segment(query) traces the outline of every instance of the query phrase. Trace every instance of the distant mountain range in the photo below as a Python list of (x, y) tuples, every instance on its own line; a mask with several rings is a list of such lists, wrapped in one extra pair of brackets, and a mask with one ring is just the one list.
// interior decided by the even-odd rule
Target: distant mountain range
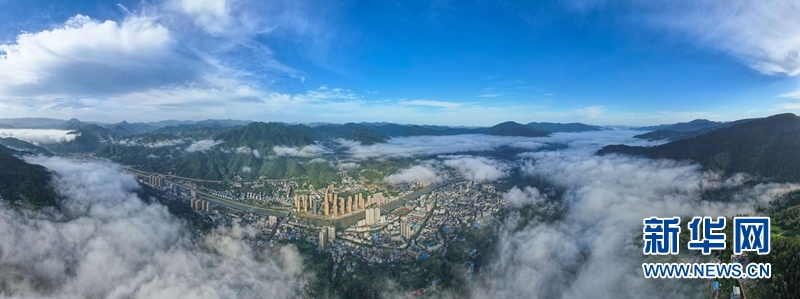
[(599, 126), (590, 125), (579, 123), (562, 123), (536, 122), (532, 122), (527, 124), (529, 126), (540, 129), (545, 131), (554, 132), (579, 132), (600, 131), (605, 129)]
[(720, 126), (726, 122), (717, 122), (711, 121), (704, 119), (697, 119), (689, 122), (678, 123), (672, 124), (666, 124), (654, 126), (636, 127), (630, 128), (634, 130), (650, 131), (654, 131), (665, 130), (679, 132), (686, 132), (693, 131)]
[(800, 181), (800, 118), (793, 114), (781, 114), (759, 119), (751, 119), (734, 122), (699, 135), (678, 140), (654, 147), (635, 147), (623, 145), (612, 145), (599, 150), (598, 155), (616, 153), (643, 156), (651, 158), (665, 158), (677, 160), (692, 160), (701, 163), (705, 169), (718, 171), (728, 174), (743, 172), (772, 179), (777, 181), (792, 182)]

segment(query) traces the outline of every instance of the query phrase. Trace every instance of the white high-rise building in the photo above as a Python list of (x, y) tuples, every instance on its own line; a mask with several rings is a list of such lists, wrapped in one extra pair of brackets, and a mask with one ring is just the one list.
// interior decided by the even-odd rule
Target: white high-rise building
[(327, 230), (324, 226), (323, 228), (319, 233), (319, 247), (325, 247), (327, 243)]
[(327, 235), (327, 240), (329, 240), (329, 242), (333, 242), (336, 238), (336, 230), (334, 226), (328, 226), (326, 227)]
[(401, 220), (400, 231), (401, 229), (401, 234), (404, 238), (409, 239), (410, 239), (413, 233), (412, 229), (411, 231), (411, 223), (405, 220)]
[(366, 225), (370, 225), (379, 224), (380, 222), (381, 217), (380, 212), (380, 208), (369, 208), (365, 210), (365, 215)]

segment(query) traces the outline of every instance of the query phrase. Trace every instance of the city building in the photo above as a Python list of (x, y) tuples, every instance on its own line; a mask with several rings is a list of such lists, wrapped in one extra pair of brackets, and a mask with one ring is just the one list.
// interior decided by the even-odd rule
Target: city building
[(325, 247), (327, 243), (327, 232), (325, 228), (323, 226), (323, 228), (319, 233), (319, 247)]
[(269, 227), (274, 227), (277, 223), (277, 217), (275, 216), (268, 216), (268, 223)]
[(324, 228), (327, 232), (327, 240), (329, 240), (329, 242), (333, 242), (336, 238), (336, 228), (333, 226), (327, 226)]
[(410, 240), (413, 233), (410, 222), (406, 220), (401, 220), (401, 226), (400, 224), (401, 232), (401, 236), (405, 238), (406, 240)]
[(379, 224), (380, 222), (381, 217), (380, 212), (380, 208), (369, 208), (365, 210), (366, 225), (372, 225)]

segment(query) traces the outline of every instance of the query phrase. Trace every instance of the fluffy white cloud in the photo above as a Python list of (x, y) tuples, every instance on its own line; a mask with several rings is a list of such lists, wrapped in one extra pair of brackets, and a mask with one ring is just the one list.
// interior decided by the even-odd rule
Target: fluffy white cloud
[(41, 144), (49, 144), (67, 141), (72, 141), (77, 136), (74, 134), (67, 134), (71, 131), (61, 130), (35, 129), (0, 129), (0, 137), (6, 138), (11, 137), (38, 145)]
[(167, 28), (159, 24), (152, 18), (131, 15), (120, 23), (113, 21), (98, 21), (79, 14), (64, 23), (61, 27), (34, 33), (21, 33), (13, 43), (0, 44), (0, 95), (6, 96), (43, 97), (76, 97), (114, 94), (189, 82), (197, 78), (197, 74), (204, 64), (174, 51), (175, 41)]
[(124, 139), (118, 141), (117, 144), (125, 146), (140, 146), (152, 148), (169, 147), (179, 145), (186, 143), (186, 140), (176, 139), (172, 139), (164, 140), (153, 142), (144, 142), (140, 139)]
[(409, 168), (403, 169), (394, 174), (392, 174), (384, 178), (384, 181), (391, 184), (410, 183), (433, 183), (442, 181), (441, 176), (435, 168), (428, 164), (424, 165), (416, 165)]
[(547, 199), (546, 195), (541, 193), (537, 188), (528, 186), (526, 186), (521, 189), (517, 187), (514, 187), (506, 193), (504, 195), (504, 199), (505, 201), (517, 206), (530, 205), (535, 205), (539, 204), (543, 202)]
[(0, 279), (3, 283), (4, 295), (16, 298), (196, 298), (296, 298), (302, 275), (302, 262), (298, 252), (292, 247), (253, 250), (245, 237), (253, 239), (257, 231), (238, 227), (216, 230), (198, 239), (192, 239), (193, 232), (186, 228), (184, 222), (171, 215), (163, 205), (145, 203), (131, 191), (139, 187), (133, 177), (114, 165), (70, 161), (57, 158), (39, 158), (31, 161), (44, 165), (58, 174), (55, 182), (58, 192), (64, 196), (59, 210), (25, 211), (11, 209), (0, 203), (0, 255)]
[(546, 144), (540, 142), (528, 141), (523, 141), (519, 142), (516, 142), (509, 144), (510, 147), (517, 148), (534, 150), (545, 146)]
[(178, 8), (189, 16), (194, 19), (195, 24), (212, 34), (220, 34), (229, 26), (231, 20), (229, 15), (230, 11), (230, 5), (229, 1), (223, 0), (180, 0), (176, 3)]
[(452, 156), (447, 158), (443, 163), (446, 166), (454, 168), (464, 179), (479, 182), (485, 182), (494, 181), (507, 176), (509, 166), (499, 161), (482, 157), (460, 156)]
[[(511, 297), (517, 298), (639, 298), (643, 294), (651, 294), (657, 298), (687, 298), (703, 289), (702, 284), (662, 280), (647, 280), (641, 276), (641, 263), (647, 261), (640, 248), (642, 218), (654, 216), (733, 216), (737, 214), (754, 214), (754, 205), (769, 201), (778, 193), (800, 188), (797, 184), (760, 184), (737, 193), (727, 202), (701, 201), (700, 196), (703, 191), (737, 186), (741, 187), (748, 177), (739, 175), (724, 179), (713, 173), (703, 172), (698, 164), (668, 160), (656, 160), (616, 155), (597, 156), (593, 154), (603, 144), (596, 141), (583, 142), (574, 139), (566, 150), (532, 153), (534, 160), (525, 162), (521, 167), (522, 173), (549, 181), (557, 188), (563, 189), (560, 206), (564, 213), (549, 220), (534, 218), (530, 225), (519, 230), (513, 216), (502, 231), (498, 249), (498, 259), (486, 271), (487, 283), (473, 288), (475, 298)], [(537, 204), (551, 199), (532, 187), (512, 188), (504, 197), (514, 204)], [(615, 140), (608, 138), (606, 143), (628, 140), (624, 135)], [(581, 135), (591, 139), (591, 134)]]
[(392, 138), (385, 143), (380, 143), (369, 145), (362, 145), (356, 142), (352, 142), (340, 141), (344, 147), (348, 147), (348, 151), (355, 159), (364, 159), (388, 157), (408, 157), (458, 153), (472, 151), (486, 151), (493, 150), (499, 147), (514, 144), (518, 145), (523, 144), (527, 145), (545, 139), (525, 137), (514, 137), (483, 135), (471, 135), (435, 136), (421, 136)]
[(205, 152), (210, 150), (217, 145), (221, 143), (221, 141), (207, 140), (200, 140), (194, 142), (189, 146), (185, 149), (185, 151), (190, 152)]
[(300, 148), (287, 147), (281, 146), (277, 146), (273, 147), (273, 151), (275, 152), (277, 156), (305, 157), (310, 157), (319, 156), (330, 152), (331, 151), (323, 146), (317, 145), (310, 145)]
[(648, 1), (629, 3), (622, 1), (588, 0), (575, 0), (564, 2), (579, 11), (584, 12), (594, 9), (614, 9), (616, 14), (625, 16), (618, 19), (639, 24), (649, 24), (659, 30), (666, 29), (682, 39), (688, 39), (702, 47), (724, 52), (737, 58), (758, 71), (770, 75), (783, 74), (793, 76), (800, 74), (800, 18), (795, 17), (800, 13), (800, 2), (789, 0), (762, 1), (756, 2), (743, 0), (723, 1)]

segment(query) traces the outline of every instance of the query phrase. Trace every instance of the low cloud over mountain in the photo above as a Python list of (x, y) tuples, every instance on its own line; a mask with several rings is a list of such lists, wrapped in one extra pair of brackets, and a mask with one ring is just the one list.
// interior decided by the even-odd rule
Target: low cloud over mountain
[(64, 197), (59, 209), (46, 209), (35, 212), (0, 206), (0, 288), (0, 294), (18, 298), (294, 298), (302, 273), (302, 262), (297, 251), (291, 246), (262, 250), (254, 250), (240, 237), (256, 233), (236, 226), (229, 229), (218, 229), (195, 240), (182, 221), (168, 213), (163, 205), (145, 203), (132, 191), (139, 187), (134, 178), (115, 165), (72, 161), (59, 158), (35, 158), (30, 161), (43, 165), (57, 173), (56, 188)]

